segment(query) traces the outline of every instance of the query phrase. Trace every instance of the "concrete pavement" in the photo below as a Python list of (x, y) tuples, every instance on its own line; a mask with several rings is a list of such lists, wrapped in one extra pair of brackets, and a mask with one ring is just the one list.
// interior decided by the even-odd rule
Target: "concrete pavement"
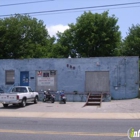
[(55, 104), (50, 103), (46, 103), (40, 102), (37, 104), (30, 104), (28, 105), (24, 108), (14, 106), (10, 106), (7, 108), (3, 108), (1, 103), (0, 105), (0, 117), (26, 117), (53, 118), (68, 118), (87, 119), (140, 119), (140, 99), (136, 98), (137, 99), (123, 100), (113, 100), (110, 102), (102, 102), (102, 103), (101, 107), (91, 106), (87, 106), (83, 108), (84, 102), (67, 102), (67, 104), (60, 104), (57, 102), (53, 103)]
[(63, 118), (67, 119), (65, 118), (74, 119), (72, 118), (77, 119), (140, 119), (140, 113), (76, 113), (72, 112), (74, 113), (64, 112), (60, 113), (56, 112), (58, 113), (50, 112), (44, 112), (46, 113), (40, 112), (17, 112), (13, 113), (9, 112), (0, 112), (0, 117), (20, 117), (20, 118), (24, 117), (28, 117), (31, 118), (29, 117), (42, 118), (57, 118), (61, 119)]

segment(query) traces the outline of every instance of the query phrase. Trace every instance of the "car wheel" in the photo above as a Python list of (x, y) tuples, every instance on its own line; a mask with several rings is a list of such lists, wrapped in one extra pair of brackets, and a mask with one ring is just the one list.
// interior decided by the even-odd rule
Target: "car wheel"
[(23, 99), (21, 105), (23, 107), (27, 106), (26, 105), (26, 99)]
[(34, 102), (36, 105), (38, 103), (38, 99), (39, 98), (35, 97)]

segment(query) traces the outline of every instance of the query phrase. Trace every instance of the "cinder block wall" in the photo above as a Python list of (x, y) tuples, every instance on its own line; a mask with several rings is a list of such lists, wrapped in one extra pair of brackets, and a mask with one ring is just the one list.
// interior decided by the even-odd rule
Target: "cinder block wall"
[[(19, 85), (20, 83), (20, 71), (29, 71), (29, 76), (31, 77), (35, 77), (36, 75), (35, 71), (38, 70), (56, 70), (57, 72), (57, 90), (64, 90), (67, 92), (72, 93), (76, 90), (80, 93), (85, 93), (85, 72), (88, 71), (109, 71), (110, 87), (110, 92), (112, 99), (127, 99), (134, 98), (138, 96), (139, 82), (139, 71), (138, 62), (139, 58), (136, 56), (132, 57), (104, 57), (86, 58), (56, 59), (50, 58), (52, 59), (16, 59), (18, 60), (10, 59), (6, 60), (1, 58), (0, 63), (0, 87), (6, 91), (12, 86), (6, 85), (5, 84), (5, 70), (15, 70), (15, 85)], [(36, 78), (32, 79), (30, 79), (29, 84), (33, 89), (36, 89)], [(71, 66), (72, 68), (69, 67)]]

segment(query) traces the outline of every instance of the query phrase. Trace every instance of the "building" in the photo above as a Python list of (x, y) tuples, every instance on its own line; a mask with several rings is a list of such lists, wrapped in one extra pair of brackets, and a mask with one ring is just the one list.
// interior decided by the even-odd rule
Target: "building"
[(6, 91), (15, 84), (16, 85), (27, 86), (31, 86), (35, 91), (46, 90), (49, 88), (55, 91), (60, 90), (64, 90), (68, 93), (73, 93), (75, 90), (79, 93), (84, 94), (88, 92), (99, 92), (110, 93), (112, 99), (129, 99), (134, 98), (138, 96), (139, 82), (139, 66), (138, 62), (139, 58), (140, 57), (136, 56), (131, 57), (105, 57), (83, 58), (74, 58), (56, 59), (52, 58), (36, 59), (0, 59), (0, 87)]

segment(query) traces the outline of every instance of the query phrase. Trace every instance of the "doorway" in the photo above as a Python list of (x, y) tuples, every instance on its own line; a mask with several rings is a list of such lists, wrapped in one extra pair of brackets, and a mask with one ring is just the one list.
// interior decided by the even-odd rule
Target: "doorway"
[(21, 71), (20, 74), (20, 86), (29, 86), (29, 71)]

